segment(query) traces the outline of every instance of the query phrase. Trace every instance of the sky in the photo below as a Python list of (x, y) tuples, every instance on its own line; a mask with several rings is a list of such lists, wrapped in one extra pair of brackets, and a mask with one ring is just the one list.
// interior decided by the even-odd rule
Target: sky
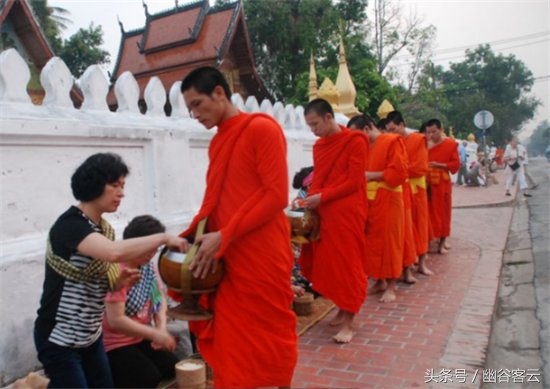
[[(475, 48), (478, 44), (491, 43), (494, 51), (506, 55), (512, 54), (525, 63), (536, 78), (531, 94), (542, 102), (534, 119), (525, 125), (521, 137), (526, 138), (541, 121), (550, 119), (550, 0), (402, 0), (403, 13), (416, 12), (423, 20), (424, 25), (432, 24), (438, 29), (434, 46), (434, 62), (447, 68), (450, 62), (459, 62), (464, 59), (464, 48)], [(64, 8), (70, 12), (69, 17), (73, 22), (64, 33), (65, 39), (82, 27), (86, 28), (92, 23), (102, 26), (105, 42), (103, 46), (111, 55), (111, 63), (104, 68), (112, 71), (117, 58), (121, 35), (117, 16), (123, 24), (126, 31), (143, 27), (146, 20), (141, 0), (49, 0), (49, 5)], [(151, 14), (175, 7), (175, 0), (145, 0)], [(406, 59), (401, 54), (394, 64), (403, 63)], [(185, 4), (186, 0), (179, 0), (179, 4)]]

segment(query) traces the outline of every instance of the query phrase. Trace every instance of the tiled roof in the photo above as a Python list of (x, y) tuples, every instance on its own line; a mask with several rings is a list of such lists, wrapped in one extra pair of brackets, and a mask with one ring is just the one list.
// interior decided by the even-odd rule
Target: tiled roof
[[(236, 66), (240, 69), (241, 80), (249, 89), (259, 97), (265, 97), (267, 93), (255, 70), (254, 61), (244, 19), (244, 14), (240, 1), (210, 8), (207, 0), (201, 1), (153, 15), (148, 14), (145, 28), (128, 32), (122, 31), (122, 37), (119, 49), (119, 54), (110, 80), (114, 83), (123, 72), (130, 71), (136, 79), (140, 87), (140, 98), (142, 98), (146, 84), (152, 76), (159, 76), (167, 92), (175, 81), (181, 80), (191, 71), (200, 66), (214, 66), (223, 69)], [(110, 106), (117, 105), (112, 87), (107, 98)]]
[[(218, 59), (226, 35), (231, 34), (230, 27), (232, 20), (238, 16), (239, 8), (239, 2), (220, 10), (210, 10), (206, 13), (201, 24), (199, 15), (205, 8), (202, 3), (197, 6), (183, 10), (177, 9), (168, 15), (160, 17), (150, 15), (145, 29), (123, 34), (118, 57), (113, 74), (115, 80), (123, 71), (131, 71), (136, 78), (142, 75), (156, 73), (160, 70), (183, 66), (193, 63), (207, 62), (213, 65)], [(198, 22), (201, 25), (194, 38), (192, 32)]]

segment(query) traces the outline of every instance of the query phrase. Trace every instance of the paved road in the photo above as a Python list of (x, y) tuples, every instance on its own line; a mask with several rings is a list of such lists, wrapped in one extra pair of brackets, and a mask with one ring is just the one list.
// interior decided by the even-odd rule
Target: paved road
[(550, 163), (542, 158), (531, 158), (529, 171), (539, 186), (536, 190), (532, 191), (533, 197), (528, 200), (529, 216), (529, 221), (535, 270), (534, 279), (536, 302), (536, 315), (540, 323), (540, 345), (543, 364), (545, 388), (550, 388)]

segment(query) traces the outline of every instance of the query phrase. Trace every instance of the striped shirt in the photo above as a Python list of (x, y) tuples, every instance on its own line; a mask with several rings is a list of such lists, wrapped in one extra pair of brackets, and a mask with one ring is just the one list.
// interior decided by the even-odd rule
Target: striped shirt
[[(65, 279), (46, 264), (45, 278), (38, 316), (34, 328), (51, 342), (61, 346), (79, 348), (88, 346), (95, 342), (101, 335), (105, 296), (108, 290), (108, 282), (106, 277), (96, 282), (78, 282)], [(93, 259), (78, 252), (76, 248), (90, 233), (96, 232), (101, 233), (101, 228), (91, 220), (76, 207), (72, 207), (59, 217), (52, 227), (49, 235), (52, 248), (55, 254), (69, 261), (79, 268), (84, 269)]]

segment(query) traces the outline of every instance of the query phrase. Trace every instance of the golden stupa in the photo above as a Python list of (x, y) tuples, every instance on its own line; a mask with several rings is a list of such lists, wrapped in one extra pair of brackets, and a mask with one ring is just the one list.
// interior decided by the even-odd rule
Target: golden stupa
[(335, 112), (340, 112), (339, 105), (339, 100), (340, 94), (338, 90), (332, 81), (327, 77), (322, 83), (318, 91), (318, 97), (323, 99), (329, 102), (333, 108)]
[(317, 87), (317, 77), (313, 54), (311, 54), (310, 61), (310, 70), (308, 88), (308, 97), (310, 101), (316, 98), (322, 98), (328, 101), (332, 106), (335, 112), (343, 113), (350, 118), (360, 113), (355, 106), (355, 101), (357, 93), (349, 71), (342, 37), (340, 37), (339, 68), (336, 82), (336, 86), (329, 78), (325, 78), (318, 90)]
[(384, 119), (387, 118), (388, 114), (393, 111), (395, 110), (391, 103), (387, 100), (385, 99), (381, 104), (377, 110), (377, 114), (380, 119)]

